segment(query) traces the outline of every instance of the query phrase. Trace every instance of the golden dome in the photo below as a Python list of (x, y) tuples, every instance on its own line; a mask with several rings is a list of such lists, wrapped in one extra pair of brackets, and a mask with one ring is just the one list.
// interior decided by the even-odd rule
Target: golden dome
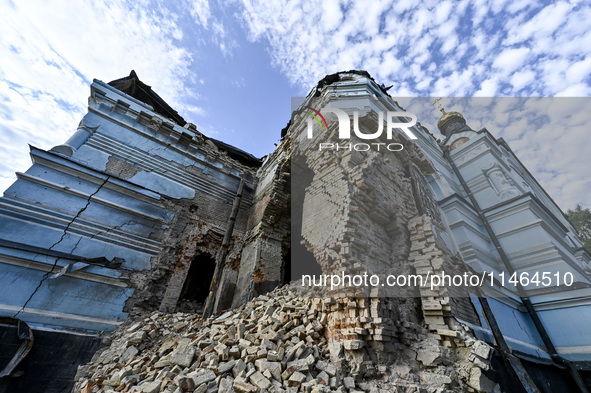
[(459, 118), (465, 121), (464, 117), (458, 112), (456, 112), (452, 111), (452, 112), (445, 113), (439, 120), (437, 124), (438, 128), (441, 128), (442, 125), (449, 120), (453, 118)]
[(438, 129), (447, 137), (450, 132), (465, 126), (466, 122), (465, 118), (458, 112), (453, 112), (453, 111), (444, 114), (439, 120), (437, 124)]

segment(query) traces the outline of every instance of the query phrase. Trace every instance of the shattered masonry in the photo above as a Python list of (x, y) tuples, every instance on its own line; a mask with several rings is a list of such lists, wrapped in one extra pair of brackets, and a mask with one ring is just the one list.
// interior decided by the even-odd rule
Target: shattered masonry
[(376, 362), (364, 355), (364, 340), (341, 340), (324, 333), (337, 320), (357, 321), (360, 330), (381, 334), (372, 322), (378, 318), (359, 317), (364, 314), (373, 315), (377, 303), (359, 299), (356, 305), (313, 297), (293, 285), (277, 289), (202, 324), (197, 316), (189, 314), (165, 314), (156, 312), (125, 325), (115, 333), (110, 344), (78, 372), (79, 379), (74, 392), (104, 391), (153, 392), (256, 392), (260, 391), (351, 392), (369, 391), (374, 392), (497, 392), (495, 385), (485, 375), (492, 350), (486, 343), (474, 339), (461, 327), (456, 333), (454, 349), (450, 349), (441, 344), (437, 337), (420, 325), (418, 318), (398, 320), (387, 341), (396, 348), (396, 356), (389, 362)]

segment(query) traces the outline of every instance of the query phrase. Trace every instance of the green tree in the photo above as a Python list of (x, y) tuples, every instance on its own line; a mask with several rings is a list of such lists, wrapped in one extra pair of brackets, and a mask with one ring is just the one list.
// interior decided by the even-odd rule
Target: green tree
[(568, 218), (578, 232), (579, 238), (584, 244), (585, 248), (591, 251), (591, 210), (588, 208), (583, 209), (579, 203), (574, 210), (567, 210), (567, 214)]

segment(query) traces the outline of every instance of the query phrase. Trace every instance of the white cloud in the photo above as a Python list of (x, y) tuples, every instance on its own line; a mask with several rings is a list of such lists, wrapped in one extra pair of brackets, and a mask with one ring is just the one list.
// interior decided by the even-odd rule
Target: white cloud
[(582, 82), (591, 75), (591, 55), (582, 60), (571, 64), (566, 72), (566, 79), (569, 84)]
[(497, 56), (493, 63), (493, 67), (500, 68), (505, 75), (509, 75), (518, 68), (522, 66), (527, 59), (530, 54), (530, 48), (520, 47), (522, 48), (514, 48), (506, 49)]
[(339, 0), (329, 0), (322, 3), (323, 10), (323, 14), (321, 22), (325, 25), (325, 27), (329, 30), (335, 29), (339, 24), (343, 16), (340, 7)]
[(449, 1), (445, 1), (441, 3), (440, 3), (436, 9), (435, 12), (435, 22), (436, 24), (440, 24), (448, 20), (450, 13), (451, 12), (453, 8), (453, 4)]
[(565, 89), (561, 91), (556, 94), (557, 97), (586, 97), (591, 96), (591, 87), (584, 83), (579, 83), (575, 85), (571, 85)]
[[(590, 6), (563, 2), (544, 6), (534, 1), (506, 2), (438, 2), (428, 1), (414, 7), (407, 3), (373, 2), (368, 5), (362, 2), (334, 1), (328, 2), (298, 0), (290, 1), (286, 7), (282, 1), (244, 1), (242, 3), (242, 20), (252, 39), (268, 41), (274, 63), (296, 85), (305, 82), (309, 88), (322, 76), (356, 65), (360, 68), (374, 67), (387, 53), (401, 62), (400, 72), (393, 74), (382, 68), (368, 70), (385, 84), (394, 84), (402, 79), (410, 86), (419, 85), (424, 80), (427, 64), (437, 63), (436, 71), (427, 75), (442, 82), (448, 89), (447, 94), (456, 94), (460, 90), (473, 95), (487, 85), (487, 93), (518, 94), (556, 94), (583, 81), (588, 74), (588, 69), (581, 64), (579, 73), (574, 67), (568, 78), (564, 74), (564, 68), (555, 67), (557, 61), (566, 61), (566, 67), (581, 60), (580, 55), (588, 52), (585, 39), (591, 30)], [(463, 72), (471, 66), (473, 75), (468, 84), (460, 88), (453, 85), (453, 71)], [(532, 87), (526, 83), (532, 72), (539, 83)], [(530, 72), (514, 77), (512, 73), (519, 73), (526, 67)], [(566, 23), (567, 19), (577, 21), (577, 26)], [(414, 64), (426, 65), (417, 70)], [(329, 9), (335, 11), (327, 15)]]
[(474, 96), (479, 97), (491, 97), (495, 96), (498, 88), (498, 81), (495, 79), (487, 79), (481, 83), (481, 87), (474, 95)]
[(191, 15), (194, 19), (197, 24), (207, 27), (209, 20), (211, 16), (211, 12), (208, 0), (192, 0), (186, 4), (187, 8), (188, 8)]
[(510, 80), (510, 82), (516, 92), (531, 84), (535, 79), (535, 73), (528, 69), (513, 74)]
[(558, 3), (549, 5), (542, 9), (532, 18), (524, 24), (516, 25), (510, 32), (509, 43), (516, 43), (524, 41), (531, 38), (538, 38), (552, 35), (563, 24), (568, 22), (567, 14), (572, 9), (572, 5), (565, 2), (560, 2)]

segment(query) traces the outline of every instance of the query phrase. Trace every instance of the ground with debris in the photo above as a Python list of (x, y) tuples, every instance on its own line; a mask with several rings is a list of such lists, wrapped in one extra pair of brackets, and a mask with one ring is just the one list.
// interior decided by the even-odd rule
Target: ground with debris
[[(96, 353), (91, 363), (79, 369), (74, 392), (140, 392), (147, 393), (170, 392), (312, 392), (397, 392), (412, 393), (459, 392), (501, 392), (484, 374), (491, 349), (487, 344), (472, 338), (467, 330), (457, 332), (466, 345), (448, 349), (422, 326), (407, 322), (396, 322), (399, 339), (397, 352), (389, 362), (372, 361), (364, 346), (344, 346), (342, 340), (331, 338), (327, 328), (335, 317), (347, 318), (334, 311), (335, 300), (310, 297), (293, 284), (256, 298), (241, 307), (205, 321), (195, 314), (167, 314), (155, 312), (148, 316), (128, 322), (109, 337), (104, 348)], [(361, 329), (371, 330), (372, 322), (360, 323)]]

